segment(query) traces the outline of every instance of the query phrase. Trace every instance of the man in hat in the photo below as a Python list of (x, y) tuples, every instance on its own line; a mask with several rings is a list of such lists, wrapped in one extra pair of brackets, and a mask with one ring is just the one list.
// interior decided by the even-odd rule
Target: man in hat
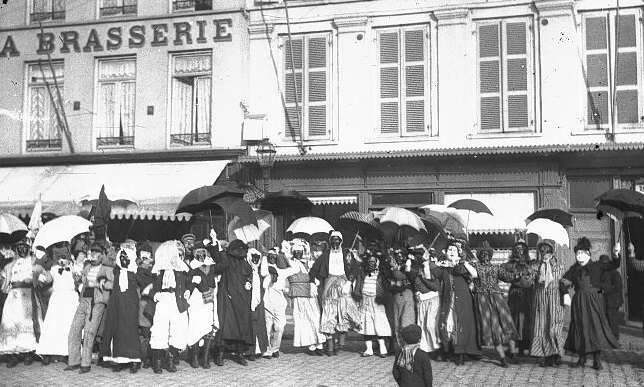
[(396, 357), (393, 368), (393, 376), (399, 386), (403, 387), (422, 386), (432, 386), (433, 380), (430, 356), (420, 348), (420, 343), (422, 330), (421, 327), (415, 324), (411, 324), (400, 330), (401, 338), (404, 345), (401, 351)]
[(185, 255), (184, 259), (187, 265), (188, 264), (192, 261), (194, 252), (196, 238), (195, 234), (191, 233), (186, 233), (188, 234), (184, 234), (181, 238), (181, 241), (184, 247), (185, 251)]
[[(337, 355), (339, 349), (344, 348), (346, 331), (353, 328), (360, 328), (360, 315), (356, 305), (351, 295), (350, 287), (355, 275), (355, 266), (357, 261), (354, 256), (354, 252), (342, 248), (342, 234), (338, 231), (331, 231), (329, 239), (330, 248), (324, 251), (322, 255), (315, 261), (309, 273), (311, 282), (320, 281), (323, 289), (322, 298), (322, 313), (320, 331), (327, 335), (327, 352), (328, 356)], [(338, 343), (337, 348), (334, 341), (337, 337)]]
[(90, 246), (90, 254), (79, 277), (75, 278), (77, 288), (80, 294), (79, 304), (73, 319), (68, 338), (68, 365), (64, 370), (69, 371), (80, 369), (79, 373), (86, 373), (90, 371), (93, 347), (95, 338), (100, 325), (112, 290), (114, 279), (112, 268), (103, 264), (107, 251), (101, 242), (96, 242)]
[(8, 285), (8, 296), (3, 308), (2, 319), (0, 323), (0, 355), (10, 355), (7, 366), (9, 368), (16, 366), (20, 357), (24, 356), (26, 366), (32, 362), (32, 353), (36, 348), (36, 343), (39, 336), (42, 319), (33, 301), (33, 290), (32, 267), (34, 260), (30, 253), (30, 244), (28, 239), (24, 238), (16, 243), (14, 247), (16, 254), (10, 263), (5, 266), (0, 274), (0, 283)]

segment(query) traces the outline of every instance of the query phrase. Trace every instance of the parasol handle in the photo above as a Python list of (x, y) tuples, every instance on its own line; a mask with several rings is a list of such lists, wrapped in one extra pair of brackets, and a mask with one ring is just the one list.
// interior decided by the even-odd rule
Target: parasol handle
[(359, 235), (359, 231), (357, 231), (351, 246), (351, 250), (353, 250), (356, 242)]
[(430, 250), (432, 248), (434, 244), (437, 240), (440, 235), (440, 231), (439, 233), (438, 231), (436, 235), (430, 244), (429, 246)]

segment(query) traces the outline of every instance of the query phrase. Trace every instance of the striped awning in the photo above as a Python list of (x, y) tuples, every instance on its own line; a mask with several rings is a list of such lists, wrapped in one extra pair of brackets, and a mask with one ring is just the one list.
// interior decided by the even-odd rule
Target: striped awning
[(314, 197), (308, 196), (309, 200), (315, 205), (332, 205), (353, 204), (357, 204), (357, 195), (349, 195), (347, 196), (324, 196)]

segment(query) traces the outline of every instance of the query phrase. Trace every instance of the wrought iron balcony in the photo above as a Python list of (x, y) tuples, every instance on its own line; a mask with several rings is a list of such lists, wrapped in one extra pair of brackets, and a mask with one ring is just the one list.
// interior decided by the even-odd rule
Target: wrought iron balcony
[(102, 7), (100, 9), (100, 16), (103, 17), (107, 16), (124, 15), (133, 15), (137, 13), (137, 4), (131, 5), (124, 5), (120, 6)]
[(206, 10), (212, 10), (212, 0), (173, 0), (173, 11), (178, 11), (193, 10), (197, 11)]
[(26, 151), (52, 150), (62, 150), (62, 139), (46, 139), (44, 140), (26, 140)]
[(38, 22), (52, 20), (64, 20), (65, 18), (65, 12), (63, 9), (63, 11), (41, 12), (35, 12), (31, 13), (31, 19), (30, 17), (31, 22)]
[(211, 132), (205, 133), (195, 133), (173, 134), (170, 135), (170, 139), (171, 145), (180, 145), (184, 146), (197, 145), (209, 145), (211, 142)]
[(97, 137), (97, 148), (106, 147), (116, 147), (120, 146), (127, 147), (134, 147), (134, 136), (122, 136), (120, 137)]

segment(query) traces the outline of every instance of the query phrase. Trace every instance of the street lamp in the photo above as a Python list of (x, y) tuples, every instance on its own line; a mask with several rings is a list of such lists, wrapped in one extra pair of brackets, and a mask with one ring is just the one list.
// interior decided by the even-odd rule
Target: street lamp
[(268, 138), (264, 138), (257, 147), (256, 152), (258, 156), (258, 160), (259, 164), (262, 169), (262, 174), (265, 194), (268, 192), (269, 188), (270, 171), (275, 161), (275, 157), (277, 152), (274, 145), (270, 141)]

